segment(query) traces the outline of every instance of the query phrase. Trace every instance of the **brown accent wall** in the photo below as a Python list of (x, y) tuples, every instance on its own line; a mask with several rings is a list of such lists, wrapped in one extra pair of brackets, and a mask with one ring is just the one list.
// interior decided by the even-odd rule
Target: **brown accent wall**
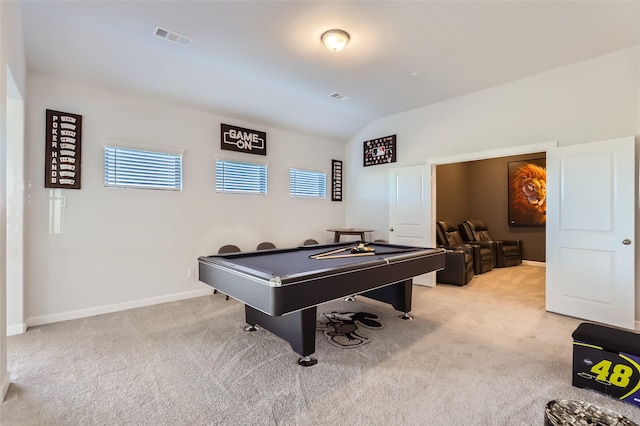
[(448, 220), (459, 223), (467, 219), (480, 219), (484, 221), (494, 239), (519, 239), (523, 241), (523, 258), (528, 260), (545, 262), (546, 227), (508, 226), (508, 162), (540, 158), (545, 158), (545, 153), (530, 154), (436, 166), (436, 220)]

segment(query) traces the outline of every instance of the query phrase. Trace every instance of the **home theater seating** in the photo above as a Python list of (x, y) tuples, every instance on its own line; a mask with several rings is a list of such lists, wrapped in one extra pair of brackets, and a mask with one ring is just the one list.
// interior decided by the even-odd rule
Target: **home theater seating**
[(473, 244), (478, 244), (486, 248), (490, 248), (494, 256), (494, 266), (499, 268), (520, 265), (522, 262), (522, 240), (494, 240), (491, 236), (486, 226), (482, 220), (466, 220), (459, 225), (459, 229), (465, 242)]
[(463, 246), (470, 247), (473, 260), (474, 273), (478, 275), (492, 270), (495, 264), (494, 255), (490, 247), (484, 247), (480, 244), (465, 242), (462, 237), (457, 227), (453, 222), (444, 220), (436, 222), (436, 230), (437, 244), (441, 247), (454, 250)]

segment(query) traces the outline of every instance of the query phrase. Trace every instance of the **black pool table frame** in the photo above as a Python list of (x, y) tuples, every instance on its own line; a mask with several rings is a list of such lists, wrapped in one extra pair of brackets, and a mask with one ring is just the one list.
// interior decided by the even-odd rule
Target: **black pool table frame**
[(311, 256), (339, 248), (353, 246), (354, 242), (337, 244), (308, 246), (199, 257), (199, 280), (244, 303), (247, 329), (252, 331), (258, 325), (289, 342), (293, 350), (303, 357), (298, 361), (302, 365), (314, 365), (317, 361), (309, 356), (315, 352), (317, 305), (322, 303), (357, 294), (390, 304), (397, 310), (404, 313), (403, 318), (409, 319), (408, 313), (411, 309), (412, 289), (412, 277), (444, 268), (444, 249), (421, 248), (379, 243), (367, 243), (376, 250), (376, 255), (333, 259), (312, 259)]

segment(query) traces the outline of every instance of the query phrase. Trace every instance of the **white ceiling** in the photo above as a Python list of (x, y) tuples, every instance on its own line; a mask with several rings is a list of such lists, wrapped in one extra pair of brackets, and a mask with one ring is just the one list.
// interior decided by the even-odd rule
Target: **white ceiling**
[[(464, 1), (250, 1), (22, 1), (22, 6), (28, 70), (132, 95), (182, 105), (262, 125), (303, 132), (345, 143), (372, 120), (437, 102), (640, 44), (640, 0), (636, 1)], [(343, 29), (351, 34), (351, 41), (342, 52), (329, 52), (320, 42), (321, 33), (332, 28)], [(188, 48), (153, 36), (157, 25), (194, 38)], [(342, 102), (328, 96), (335, 91), (352, 98)]]

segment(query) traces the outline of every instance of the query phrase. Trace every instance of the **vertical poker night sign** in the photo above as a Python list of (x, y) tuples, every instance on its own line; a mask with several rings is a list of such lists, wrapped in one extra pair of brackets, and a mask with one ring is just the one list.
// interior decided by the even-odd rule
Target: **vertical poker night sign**
[(73, 114), (46, 109), (46, 145), (45, 168), (45, 188), (56, 188), (81, 189), (81, 129), (82, 115)]

